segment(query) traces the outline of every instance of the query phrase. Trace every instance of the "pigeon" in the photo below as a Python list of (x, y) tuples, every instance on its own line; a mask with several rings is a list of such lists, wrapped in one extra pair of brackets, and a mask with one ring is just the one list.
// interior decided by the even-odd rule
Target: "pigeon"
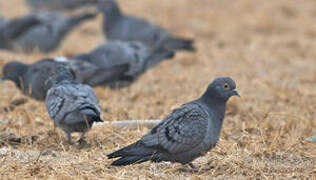
[(93, 64), (87, 61), (78, 60), (70, 58), (62, 57), (57, 57), (53, 59), (55, 62), (60, 63), (67, 67), (72, 71), (75, 77), (76, 82), (78, 82), (89, 85), (94, 87), (95, 86), (103, 85), (114, 82), (118, 81), (122, 78), (126, 76), (123, 74), (129, 70), (129, 64), (121, 64), (110, 67), (103, 67), (96, 64)]
[(150, 47), (154, 50), (163, 50), (174, 51), (179, 50), (194, 51), (193, 40), (173, 36), (162, 28), (151, 23), (144, 19), (134, 16), (126, 15), (120, 10), (119, 6), (115, 0), (99, 0), (98, 4), (98, 8), (101, 13), (103, 13), (104, 18), (103, 21), (103, 31), (106, 36), (108, 40), (138, 41), (139, 41)]
[(45, 99), (48, 88), (46, 87), (44, 82), (49, 78), (49, 74), (55, 71), (55, 70), (57, 63), (48, 59), (44, 59), (42, 60), (29, 65), (16, 61), (12, 61), (4, 65), (3, 69), (2, 70), (2, 80), (8, 80), (13, 81), (18, 88), (25, 94), (28, 95), (37, 100), (43, 100)]
[(57, 10), (74, 10), (79, 8), (84, 7), (88, 5), (95, 5), (97, 2), (97, 0), (26, 0), (27, 4), (35, 11), (42, 10), (48, 10), (52, 11)]
[(70, 58), (80, 60), (88, 62), (95, 65), (99, 67), (110, 68), (114, 66), (125, 64), (129, 64), (129, 70), (125, 72), (125, 76), (121, 76), (120, 82), (127, 82), (121, 86), (119, 85), (115, 87), (124, 87), (129, 85), (138, 78), (141, 74), (145, 73), (148, 69), (152, 68), (160, 62), (165, 59), (169, 59), (173, 57), (175, 53), (167, 51), (153, 52), (146, 46), (139, 42), (135, 41), (123, 42), (125, 41), (108, 41), (107, 43), (99, 46), (90, 52), (76, 55)]
[[(5, 46), (0, 48), (4, 48), (9, 50), (16, 49), (26, 52), (26, 53), (31, 52), (37, 48), (41, 52), (47, 53), (56, 50), (63, 40), (65, 36), (81, 23), (86, 20), (91, 19), (95, 17), (97, 13), (85, 13), (71, 17), (67, 17), (57, 12), (34, 12), (20, 19), (30, 19), (28, 23), (25, 27), (16, 25), (21, 28), (15, 28), (19, 30), (13, 34), (10, 29), (6, 30), (10, 34), (9, 39), (10, 41), (3, 44), (9, 44)], [(12, 23), (16, 21), (11, 22), (10, 20), (7, 21)], [(1, 45), (4, 42), (0, 42)]]
[(51, 73), (55, 72), (57, 66), (64, 66), (71, 70), (75, 78), (75, 81), (80, 83), (87, 84), (93, 86), (99, 85), (103, 83), (108, 83), (118, 81), (124, 74), (129, 68), (129, 64), (123, 64), (115, 66), (108, 68), (99, 67), (93, 64), (83, 61), (69, 59), (65, 58), (57, 57), (55, 58), (48, 58), (42, 59), (32, 64), (25, 64), (21, 62), (15, 61), (10, 62), (4, 65), (2, 72), (3, 75), (2, 80), (9, 80), (13, 81), (20, 90), (22, 90), (24, 94), (28, 95), (35, 99), (40, 100), (45, 100), (48, 89), (44, 82), (49, 78)]
[(0, 17), (0, 49), (8, 49), (12, 48), (12, 43), (16, 37), (20, 36), (22, 34), (28, 30), (36, 25), (40, 24), (40, 23), (39, 19), (38, 19), (33, 16), (24, 16), (26, 17), (11, 19), (13, 20), (9, 20), (3, 17)]
[(204, 94), (199, 98), (183, 105), (175, 109), (163, 120), (146, 134), (141, 139), (134, 143), (112, 153), (106, 156), (110, 159), (119, 158), (110, 165), (119, 166), (123, 166), (131, 164), (140, 163), (147, 161), (158, 162), (166, 161), (184, 164), (188, 164), (192, 167), (195, 167), (191, 162), (198, 157), (202, 156), (214, 147), (218, 142), (225, 114), (226, 103), (231, 96), (239, 96), (235, 83), (230, 77), (218, 77), (210, 84)]
[(54, 120), (54, 124), (62, 128), (66, 135), (69, 143), (73, 144), (71, 136), (71, 133), (76, 132), (82, 133), (79, 142), (84, 140), (84, 136), (87, 131), (91, 128), (94, 122), (104, 122), (100, 117), (100, 107), (95, 93), (93, 89), (88, 85), (77, 83), (74, 80), (73, 74), (65, 67), (61, 66), (57, 66), (56, 70), (56, 74), (48, 79), (46, 83), (50, 87), (47, 93), (46, 102), (46, 107), (49, 115), (52, 120)]

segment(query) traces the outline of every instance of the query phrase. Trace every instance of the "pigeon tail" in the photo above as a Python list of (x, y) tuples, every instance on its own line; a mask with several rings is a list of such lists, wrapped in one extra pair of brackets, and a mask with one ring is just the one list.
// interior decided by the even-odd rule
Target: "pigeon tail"
[(103, 122), (103, 121), (100, 117), (98, 113), (95, 112), (95, 109), (87, 107), (83, 108), (85, 109), (80, 110), (80, 113), (84, 115), (87, 119), (87, 120), (90, 125), (94, 123), (92, 122)]
[(169, 59), (173, 58), (175, 53), (173, 51), (161, 50), (157, 50), (155, 51), (154, 51), (152, 55), (148, 57), (147, 63), (146, 65), (146, 69), (148, 69), (152, 68), (158, 64), (160, 62), (165, 59)]
[(66, 6), (62, 7), (65, 9), (72, 10), (83, 7), (87, 5), (92, 5), (97, 4), (98, 1), (96, 0), (83, 0), (79, 1), (75, 2), (77, 3), (72, 3), (72, 1), (69, 1), (71, 2), (64, 5)]
[(140, 163), (151, 160), (156, 161), (154, 160), (156, 155), (155, 153), (157, 152), (155, 149), (146, 147), (143, 145), (141, 141), (139, 141), (135, 143), (123, 148), (108, 155), (106, 156), (110, 159), (120, 157), (119, 159), (114, 161), (111, 165), (118, 166), (123, 166), (131, 164)]
[(97, 13), (85, 13), (80, 15), (79, 15), (69, 19), (67, 22), (67, 23), (64, 27), (64, 28), (61, 32), (61, 37), (65, 35), (69, 32), (75, 27), (84, 21), (96, 17)]
[(195, 51), (195, 47), (193, 46), (194, 42), (192, 39), (178, 38), (170, 37), (172, 38), (168, 38), (164, 43), (166, 49), (171, 50), (180, 50), (193, 51), (191, 52)]

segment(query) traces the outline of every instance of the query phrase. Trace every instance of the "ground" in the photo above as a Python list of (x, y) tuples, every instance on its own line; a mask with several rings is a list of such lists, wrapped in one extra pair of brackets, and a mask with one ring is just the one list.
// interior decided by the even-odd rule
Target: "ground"
[[(316, 22), (316, 1), (312, 0), (299, 1), (289, 0), (201, 0), (197, 1), (187, 0), (166, 0), (152, 1), (138, 0), (128, 1), (120, 0), (121, 7), (127, 13), (145, 17), (176, 35), (195, 39), (197, 53), (178, 52), (174, 59), (164, 62), (146, 73), (129, 88), (114, 91), (104, 87), (95, 88), (102, 110), (102, 119), (112, 121), (135, 119), (162, 119), (174, 108), (199, 96), (216, 76), (231, 76), (236, 82), (241, 98), (233, 98), (229, 101), (220, 141), (214, 149), (203, 157), (193, 161), (202, 168), (194, 173), (190, 168), (179, 164), (163, 163), (156, 164), (146, 163), (124, 167), (110, 167), (111, 160), (106, 159), (106, 154), (135, 141), (150, 129), (145, 126), (121, 128), (102, 126), (95, 127), (87, 135), (88, 147), (69, 146), (62, 131), (53, 127), (53, 123), (49, 118), (43, 102), (38, 102), (25, 96), (10, 82), (0, 83), (0, 116), (2, 120), (0, 127), (0, 171), (1, 179), (41, 178), (58, 179), (182, 179), (186, 178), (197, 179), (316, 179), (316, 143), (310, 141), (310, 137), (316, 135)], [(49, 54), (34, 53), (29, 55), (15, 52), (0, 51), (0, 67), (13, 59), (31, 63), (43, 57), (66, 56), (88, 51), (104, 41), (101, 29), (102, 16), (98, 16), (95, 20), (85, 23), (68, 36), (56, 52)], [(29, 11), (22, 0), (0, 1), (0, 14), (7, 17), (17, 17)], [(14, 108), (10, 103), (26, 97), (27, 103)]]

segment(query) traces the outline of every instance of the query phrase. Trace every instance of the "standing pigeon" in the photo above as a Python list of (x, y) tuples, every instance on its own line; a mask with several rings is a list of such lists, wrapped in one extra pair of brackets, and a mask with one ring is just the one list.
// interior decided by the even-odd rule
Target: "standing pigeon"
[(97, 0), (26, 0), (26, 1), (31, 8), (35, 11), (42, 10), (72, 10), (83, 7), (89, 5), (95, 5), (97, 2)]
[(12, 46), (12, 42), (16, 39), (15, 38), (19, 36), (28, 30), (36, 25), (40, 24), (40, 21), (34, 16), (26, 16), (24, 17), (18, 18), (10, 20), (2, 17), (0, 17), (0, 48), (3, 49), (9, 49), (13, 48)]
[(74, 78), (70, 71), (66, 68), (62, 66), (58, 66), (56, 69), (56, 74), (48, 80), (47, 84), (51, 84), (51, 86), (47, 93), (46, 101), (46, 105), (48, 113), (51, 119), (54, 120), (55, 125), (57, 125), (63, 129), (67, 136), (68, 142), (72, 145), (71, 134), (73, 132), (80, 132), (82, 133), (81, 137), (79, 141), (84, 140), (84, 136), (87, 131), (91, 128), (94, 122), (102, 122), (100, 115), (100, 107), (96, 95), (94, 91), (90, 86), (74, 82)]
[[(21, 19), (30, 19), (27, 27), (19, 26), (22, 28), (15, 28), (20, 31), (14, 33), (9, 30), (5, 30), (10, 34), (11, 32), (10, 38), (9, 45), (0, 48), (10, 49), (16, 49), (21, 50), (26, 52), (30, 52), (38, 48), (42, 52), (48, 53), (55, 50), (60, 44), (66, 35), (74, 28), (84, 21), (95, 17), (97, 13), (86, 13), (82, 14), (72, 17), (67, 17), (57, 12), (36, 12), (32, 13)], [(33, 22), (35, 20), (36, 24)]]
[(135, 41), (139, 41), (152, 48), (155, 50), (165, 50), (172, 51), (181, 50), (194, 51), (195, 49), (193, 46), (193, 40), (176, 37), (174, 37), (162, 28), (152, 24), (146, 20), (141, 18), (136, 17), (123, 14), (115, 0), (99, 0), (98, 7), (100, 12), (102, 12), (104, 16), (103, 23), (103, 30), (108, 40), (112, 40)]
[(129, 70), (125, 72), (125, 76), (121, 77), (121, 81), (125, 81), (131, 82), (129, 81), (135, 80), (148, 69), (150, 69), (163, 60), (166, 59), (172, 58), (175, 53), (167, 51), (156, 52), (152, 53), (152, 51), (141, 43), (133, 41), (128, 42), (120, 41), (110, 41), (106, 43), (108, 44), (101, 45), (96, 48), (89, 53), (84, 54), (80, 54), (72, 57), (72, 59), (77, 59), (89, 62), (99, 67), (110, 68), (114, 66), (125, 64), (129, 64)]
[(13, 61), (6, 64), (4, 66), (2, 70), (2, 76), (3, 74), (2, 80), (9, 80), (13, 81), (18, 88), (23, 91), (23, 93), (32, 97), (38, 100), (44, 100), (46, 96), (47, 88), (44, 83), (49, 77), (50, 73), (55, 71), (56, 65), (57, 63), (48, 59), (44, 59), (42, 60), (29, 65), (17, 61)]
[(195, 166), (190, 162), (198, 157), (203, 155), (215, 146), (219, 139), (220, 134), (225, 114), (226, 103), (231, 96), (239, 95), (235, 88), (236, 88), (235, 82), (231, 78), (225, 77), (218, 77), (208, 87), (205, 93), (198, 99), (183, 105), (176, 109), (170, 114), (160, 123), (145, 135), (138, 141), (108, 155), (108, 158), (120, 158), (112, 163), (112, 165), (121, 166), (148, 161), (157, 162), (165, 161), (176, 162), (183, 164), (190, 163), (191, 168)]
[(49, 77), (51, 73), (55, 72), (57, 65), (62, 65), (66, 67), (71, 70), (74, 75), (77, 82), (87, 84), (93, 86), (99, 85), (103, 83), (108, 83), (118, 81), (124, 74), (129, 68), (129, 64), (124, 64), (107, 68), (97, 66), (88, 62), (63, 58), (55, 58), (53, 59), (47, 58), (38, 61), (32, 64), (25, 64), (17, 61), (13, 61), (8, 63), (4, 65), (2, 72), (3, 75), (2, 80), (9, 80), (13, 81), (20, 90), (22, 90), (24, 94), (28, 95), (38, 100), (45, 100), (46, 94), (48, 90), (47, 86), (45, 86), (45, 82)]

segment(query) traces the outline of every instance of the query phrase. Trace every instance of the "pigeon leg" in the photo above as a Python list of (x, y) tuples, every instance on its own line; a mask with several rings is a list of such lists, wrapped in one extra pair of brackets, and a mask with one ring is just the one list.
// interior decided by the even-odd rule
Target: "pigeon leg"
[(84, 135), (85, 136), (86, 131), (84, 131), (81, 135), (80, 139), (78, 141), (79, 145), (83, 145), (82, 146), (89, 144), (86, 142)]
[(71, 133), (66, 133), (67, 139), (68, 139), (68, 143), (71, 145), (75, 144), (72, 142)]
[(78, 142), (80, 143), (81, 142), (85, 141), (85, 137), (86, 131), (82, 132), (82, 133)]
[(201, 166), (195, 165), (192, 163), (187, 164), (195, 171), (198, 171), (200, 167)]

